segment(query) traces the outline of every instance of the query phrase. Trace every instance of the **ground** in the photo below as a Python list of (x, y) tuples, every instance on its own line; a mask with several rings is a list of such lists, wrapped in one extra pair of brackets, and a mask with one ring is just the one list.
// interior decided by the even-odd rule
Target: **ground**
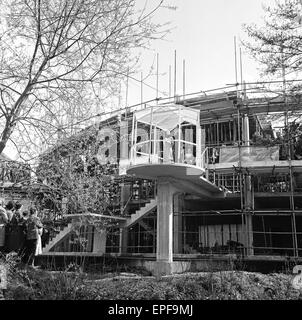
[(4, 292), (4, 298), (8, 300), (131, 300), (293, 300), (302, 299), (302, 292), (293, 288), (291, 283), (293, 275), (280, 273), (266, 274), (233, 270), (229, 271), (211, 272), (189, 273), (162, 277), (158, 279), (152, 276), (132, 273), (86, 273), (75, 271), (56, 271), (36, 270), (28, 268), (22, 269), (15, 266), (8, 265), (9, 272), (8, 287)]

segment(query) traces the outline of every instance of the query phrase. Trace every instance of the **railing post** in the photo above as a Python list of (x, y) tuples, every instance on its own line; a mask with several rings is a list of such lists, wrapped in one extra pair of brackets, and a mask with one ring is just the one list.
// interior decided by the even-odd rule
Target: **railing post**
[(134, 148), (133, 152), (134, 158), (134, 166), (136, 163), (136, 159), (137, 155), (136, 151), (137, 135), (137, 119), (135, 122), (134, 138)]

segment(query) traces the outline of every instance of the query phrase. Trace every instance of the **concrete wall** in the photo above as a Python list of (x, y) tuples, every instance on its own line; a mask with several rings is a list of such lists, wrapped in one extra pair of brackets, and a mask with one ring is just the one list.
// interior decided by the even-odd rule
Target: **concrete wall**
[(107, 234), (105, 230), (100, 230), (102, 231), (96, 231), (94, 232), (93, 247), (93, 253), (104, 254), (106, 251), (106, 236)]
[[(212, 258), (204, 259), (189, 259), (188, 257), (185, 261), (184, 259), (178, 260), (174, 258), (175, 261), (172, 262), (170, 268), (167, 273), (174, 274), (188, 272), (195, 272), (199, 271), (207, 272), (223, 270), (230, 270), (234, 268), (234, 262), (235, 260), (230, 257), (226, 257), (223, 259), (210, 259)], [(158, 274), (158, 262), (149, 259), (136, 257), (135, 259), (128, 258), (124, 258), (119, 262), (134, 267), (143, 268), (150, 272), (151, 274), (161, 276), (159, 275), (164, 275), (164, 272), (162, 274)], [(165, 271), (163, 267), (162, 271), (164, 271)]]

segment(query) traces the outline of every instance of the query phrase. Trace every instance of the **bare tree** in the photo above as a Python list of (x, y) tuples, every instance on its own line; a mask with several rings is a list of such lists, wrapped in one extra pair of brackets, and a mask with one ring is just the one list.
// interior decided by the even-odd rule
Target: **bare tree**
[(30, 144), (38, 147), (40, 142), (49, 143), (57, 138), (58, 134), (65, 132), (74, 133), (75, 128), (74, 124), (89, 118), (94, 104), (103, 104), (109, 96), (117, 93), (118, 83), (136, 64), (137, 57), (132, 51), (136, 49), (147, 47), (150, 40), (163, 37), (166, 32), (162, 27), (152, 21), (152, 17), (162, 5), (164, 0), (158, 0), (158, 4), (150, 11), (136, 9), (135, 0), (4, 0), (0, 7), (1, 11), (0, 46), (0, 154), (10, 139), (20, 151), (28, 149)]

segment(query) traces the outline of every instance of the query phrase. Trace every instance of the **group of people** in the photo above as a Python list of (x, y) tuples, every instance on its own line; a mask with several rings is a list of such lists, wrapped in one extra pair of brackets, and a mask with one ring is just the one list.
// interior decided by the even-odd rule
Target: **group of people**
[(22, 204), (18, 202), (8, 201), (6, 205), (0, 204), (0, 253), (6, 254), (4, 253), (16, 252), (20, 257), (22, 262), (31, 266), (34, 266), (34, 257), (42, 253), (42, 247), (41, 238), (43, 231), (43, 226), (41, 221), (37, 215), (37, 210), (32, 206), (28, 211), (26, 210), (22, 211)]

